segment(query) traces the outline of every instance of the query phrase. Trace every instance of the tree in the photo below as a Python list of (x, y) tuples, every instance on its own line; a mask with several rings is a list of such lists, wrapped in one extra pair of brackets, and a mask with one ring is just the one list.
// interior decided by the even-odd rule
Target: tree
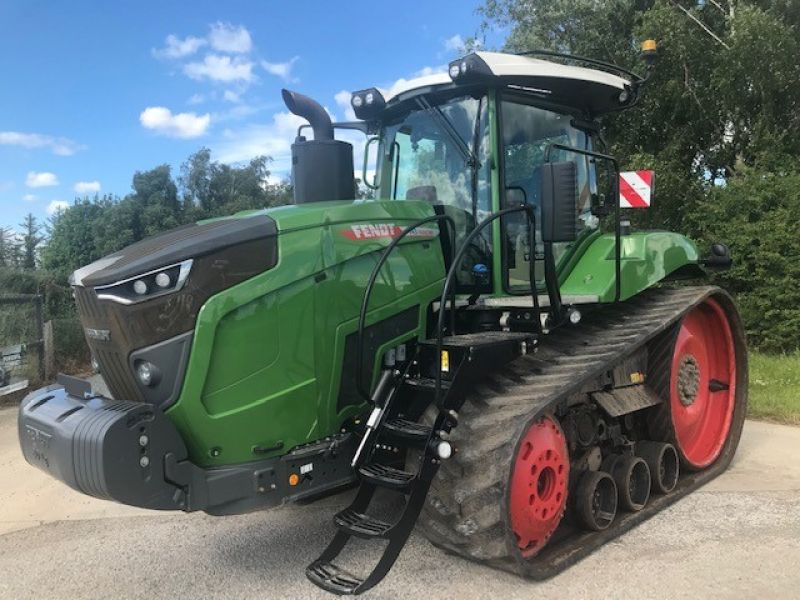
[(100, 257), (95, 240), (95, 224), (109, 205), (108, 201), (92, 201), (87, 198), (75, 201), (73, 205), (55, 214), (50, 220), (48, 241), (42, 252), (42, 263), (45, 268), (54, 272), (63, 280), (74, 270), (95, 260)]
[(606, 60), (641, 72), (637, 43), (646, 38), (658, 38), (659, 54), (655, 72), (642, 97), (639, 108), (607, 116), (603, 121), (614, 152), (625, 169), (653, 168), (656, 172), (656, 195), (650, 225), (685, 232), (702, 243), (728, 242), (732, 249), (735, 268), (716, 279), (737, 295), (752, 342), (768, 351), (800, 349), (800, 316), (796, 286), (800, 239), (796, 232), (800, 178), (800, 118), (796, 98), (800, 97), (800, 43), (796, 34), (800, 26), (800, 4), (795, 0), (760, 0), (699, 3), (682, 0), (607, 0), (486, 0), (482, 9), (485, 27), (508, 27), (507, 50), (543, 48)]
[(270, 172), (268, 166), (271, 161), (269, 157), (261, 156), (253, 158), (244, 166), (234, 166), (212, 161), (209, 148), (202, 148), (183, 163), (179, 182), (183, 190), (184, 206), (187, 215), (193, 219), (228, 215), (242, 210), (262, 208), (286, 203), (289, 197), (286, 184), (269, 184)]
[(14, 233), (10, 229), (0, 227), (0, 267), (11, 267), (16, 266), (17, 245)]
[(34, 270), (37, 265), (37, 249), (39, 245), (44, 239), (40, 234), (41, 228), (32, 213), (28, 213), (20, 227), (22, 228), (22, 268), (30, 270)]

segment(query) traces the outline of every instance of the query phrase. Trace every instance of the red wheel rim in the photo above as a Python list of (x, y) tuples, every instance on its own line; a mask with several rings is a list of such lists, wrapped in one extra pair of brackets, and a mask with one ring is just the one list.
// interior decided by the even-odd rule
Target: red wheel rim
[(732, 332), (726, 314), (716, 301), (708, 299), (684, 317), (676, 342), (672, 363), (670, 387), (670, 403), (672, 420), (678, 449), (689, 466), (699, 469), (708, 466), (720, 455), (730, 429), (734, 407), (736, 375), (735, 350)]
[(525, 557), (533, 556), (545, 545), (557, 527), (564, 513), (567, 497), (567, 485), (569, 474), (569, 457), (564, 434), (559, 425), (552, 418), (544, 417), (531, 426), (522, 439), (514, 464), (510, 494), (510, 522), (521, 554)]

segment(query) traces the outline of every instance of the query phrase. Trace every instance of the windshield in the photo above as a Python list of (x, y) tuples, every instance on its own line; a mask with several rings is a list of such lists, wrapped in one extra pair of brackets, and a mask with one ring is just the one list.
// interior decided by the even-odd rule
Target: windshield
[[(458, 97), (430, 107), (423, 102), (415, 109), (394, 122), (387, 123), (382, 132), (382, 154), (380, 182), (382, 196), (398, 200), (416, 200), (430, 203), (438, 213), (450, 216), (455, 221), (458, 246), (480, 221), (491, 212), (490, 141), (487, 103), (486, 98)], [(459, 288), (485, 289), (490, 285), (491, 253), (491, 228), (487, 226), (471, 245), (458, 271)]]

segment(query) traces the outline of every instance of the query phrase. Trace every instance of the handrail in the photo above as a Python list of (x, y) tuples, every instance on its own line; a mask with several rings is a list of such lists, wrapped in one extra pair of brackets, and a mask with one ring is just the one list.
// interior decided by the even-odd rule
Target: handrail
[(615, 172), (615, 176), (612, 180), (612, 194), (615, 207), (615, 294), (614, 303), (619, 302), (621, 298), (621, 217), (619, 195), (619, 175), (620, 171), (617, 159), (611, 155), (558, 143), (549, 143), (545, 150), (544, 159), (546, 163), (550, 162), (550, 154), (552, 149), (558, 149), (603, 160), (609, 162), (613, 165)]
[[(457, 269), (472, 241), (487, 225), (504, 216), (512, 213), (524, 211), (528, 218), (531, 241), (535, 243), (535, 215), (533, 206), (525, 204), (504, 209), (491, 214), (473, 229), (463, 242), (461, 247), (455, 256), (448, 271), (439, 304), (439, 312), (437, 322), (437, 368), (435, 380), (435, 390), (434, 403), (438, 405), (441, 393), (441, 375), (444, 317), (444, 309), (449, 290), (452, 285)], [(535, 277), (535, 247), (532, 242), (529, 266), (531, 291), (533, 299), (533, 305), (536, 313), (535, 317), (537, 328), (541, 326)]]
[[(366, 401), (370, 400), (369, 392), (363, 389), (363, 349), (366, 315), (370, 299), (378, 274), (391, 253), (409, 233), (424, 224), (443, 221), (447, 223), (450, 232), (451, 242), (451, 247), (455, 249), (456, 234), (455, 223), (451, 216), (444, 215), (434, 215), (420, 220), (406, 227), (383, 251), (378, 261), (372, 271), (365, 290), (360, 311), (357, 334), (356, 365), (356, 387), (358, 392)], [(451, 300), (451, 310), (455, 312), (455, 293)], [(442, 304), (440, 304), (440, 312), (444, 313), (443, 308), (447, 296), (443, 296)]]

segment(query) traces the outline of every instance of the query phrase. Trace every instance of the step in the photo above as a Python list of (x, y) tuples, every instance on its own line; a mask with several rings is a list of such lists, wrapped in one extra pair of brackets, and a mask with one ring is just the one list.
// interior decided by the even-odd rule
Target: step
[(376, 463), (371, 463), (363, 466), (359, 468), (359, 473), (362, 479), (375, 485), (400, 491), (405, 491), (409, 489), (415, 480), (415, 474)]
[[(516, 332), (492, 331), (485, 331), (444, 337), (442, 343), (442, 349), (453, 348), (467, 348), (501, 345), (512, 342), (534, 341), (536, 336), (530, 333)], [(419, 342), (419, 346), (436, 349), (437, 343), (436, 337)]]
[(429, 437), (432, 430), (430, 427), (423, 424), (400, 418), (386, 420), (381, 429), (381, 435), (391, 440), (399, 443), (408, 444), (418, 447), (424, 447)]
[(339, 595), (351, 595), (355, 593), (359, 586), (363, 583), (362, 579), (339, 567), (333, 563), (325, 562), (317, 560), (307, 567), (306, 574), (309, 580), (319, 587), (329, 592)]
[(339, 529), (351, 534), (365, 539), (378, 538), (385, 538), (387, 533), (392, 529), (392, 525), (376, 518), (356, 511), (350, 508), (347, 508), (335, 515), (334, 522)]
[[(420, 377), (418, 378), (409, 378), (404, 380), (403, 384), (408, 387), (412, 387), (417, 389), (431, 392), (435, 390), (435, 379), (431, 377)], [(443, 379), (441, 379), (440, 382), (442, 392), (446, 392), (451, 385), (451, 381)]]

